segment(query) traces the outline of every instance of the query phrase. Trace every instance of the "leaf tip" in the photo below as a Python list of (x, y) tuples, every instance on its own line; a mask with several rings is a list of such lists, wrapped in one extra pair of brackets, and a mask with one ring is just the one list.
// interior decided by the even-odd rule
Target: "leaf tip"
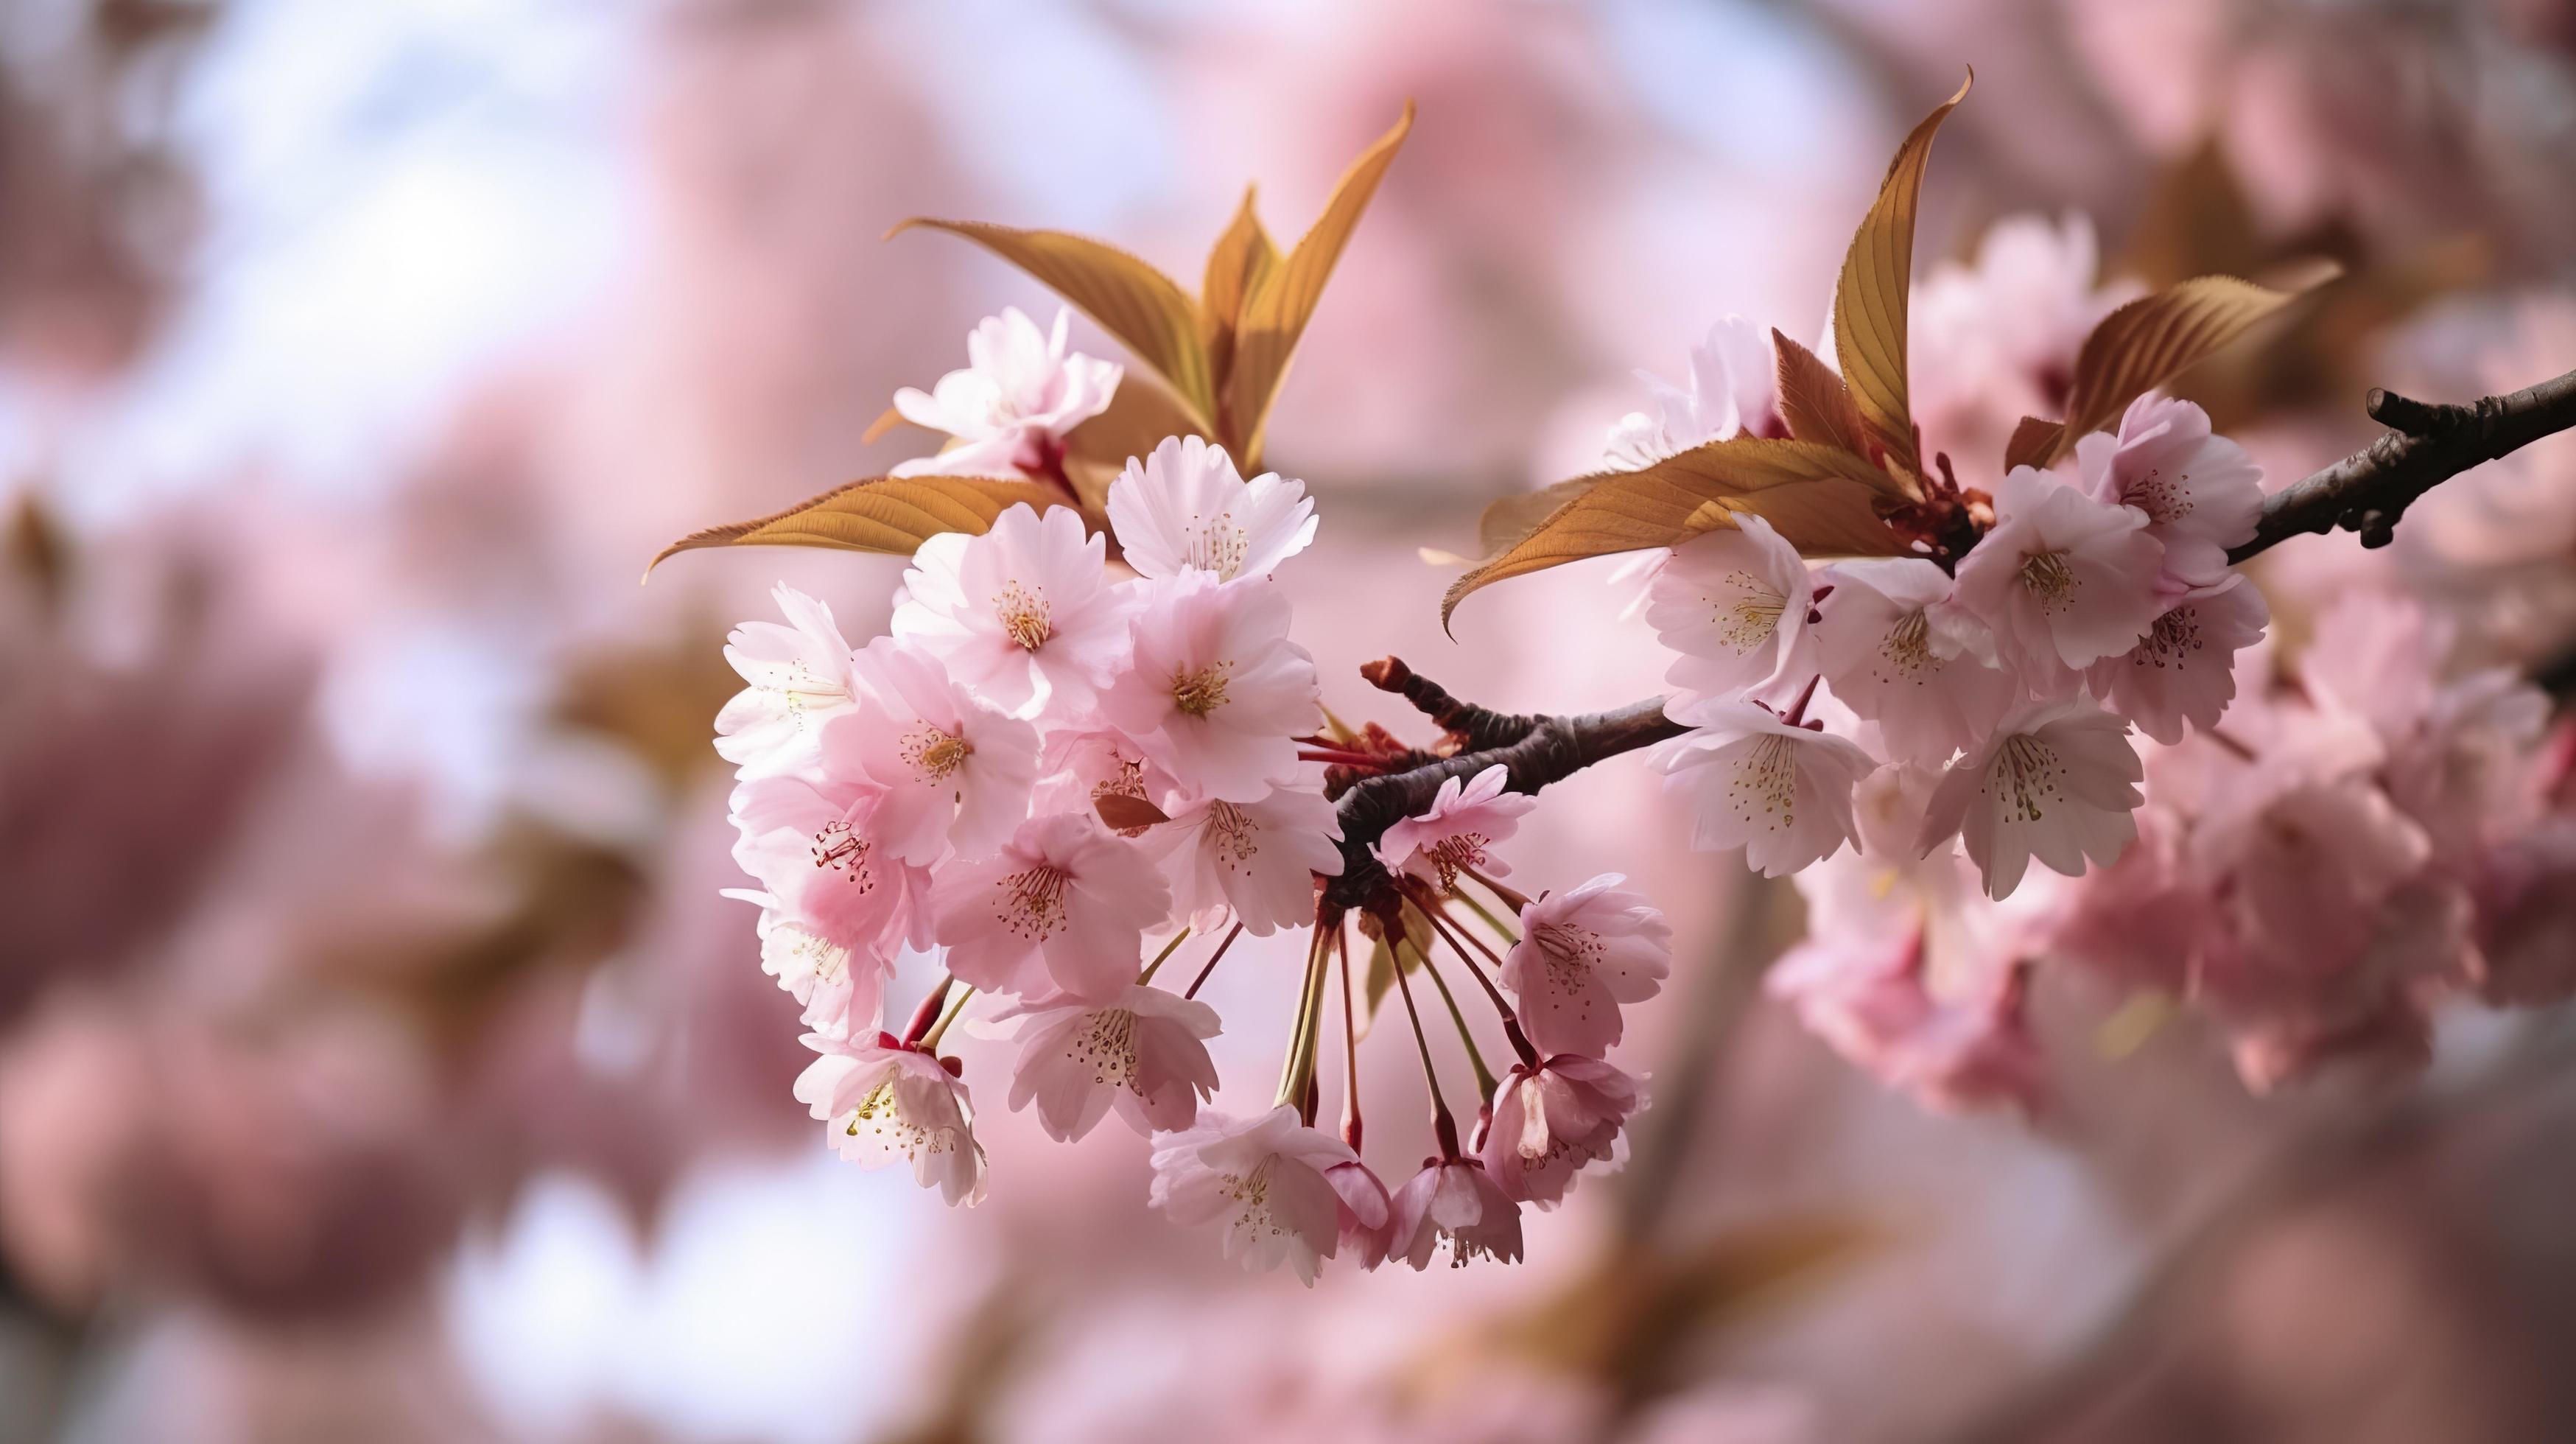
[(884, 232), (880, 242), (890, 241), (900, 234), (915, 228), (943, 224), (934, 218), (923, 216), (915, 216), (899, 221)]

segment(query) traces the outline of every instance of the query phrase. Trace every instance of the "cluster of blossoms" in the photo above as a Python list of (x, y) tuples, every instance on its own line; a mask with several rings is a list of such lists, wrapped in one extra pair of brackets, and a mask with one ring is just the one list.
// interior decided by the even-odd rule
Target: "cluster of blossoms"
[[(1349, 863), (1332, 791), (1425, 755), (1327, 721), (1311, 656), (1290, 639), (1291, 605), (1272, 574), (1311, 543), (1317, 523), (1302, 484), (1268, 473), (1245, 480), (1222, 447), (1178, 436), (1130, 463), (1106, 494), (1107, 535), (1089, 532), (1075, 506), (1009, 507), (984, 534), (931, 536), (914, 555), (886, 635), (853, 649), (823, 602), (780, 587), (784, 623), (745, 622), (727, 652), (748, 685), (717, 718), (719, 752), (738, 767), (735, 858), (756, 881), (764, 966), (800, 1002), (814, 1059), (795, 1087), (839, 1152), (871, 1168), (901, 1161), (953, 1203), (980, 1199), (987, 1172), (962, 1061), (939, 1047), (968, 1002), (1019, 1044), (1008, 1097), (1058, 1140), (1079, 1140), (1112, 1112), (1153, 1141), (1152, 1201), (1180, 1222), (1220, 1224), (1228, 1254), (1314, 1278), (1323, 1259), (1349, 1252), (1365, 1263), (1520, 1255), (1520, 1206), (1553, 1204), (1584, 1165), (1613, 1158), (1640, 1088), (1603, 1057), (1621, 1035), (1620, 1007), (1655, 993), (1669, 961), (1669, 929), (1613, 876), (1531, 900), (1496, 880), (1509, 870), (1494, 853), (1534, 802), (1507, 791), (1504, 767), (1448, 778), (1425, 809), (1388, 827), (1363, 858), (1388, 881), (1367, 908), (1336, 907), (1325, 888)], [(1437, 982), (1479, 1077), (1479, 1127), (1463, 1145), (1430, 1076), (1439, 1152), (1393, 1191), (1361, 1160), (1356, 1088), (1347, 1086), (1339, 1134), (1316, 1127), (1326, 976), (1339, 964), (1348, 1065), (1356, 1067), (1349, 930), (1387, 947), (1428, 1076), (1432, 1066), (1409, 973)], [(1061, 484), (1065, 432), (1109, 404), (1121, 375), (1011, 312), (974, 333), (971, 368), (898, 400), (905, 416), (951, 431), (955, 445), (906, 474), (973, 474)], [(1244, 1118), (1207, 1109), (1220, 1081), (1207, 1046), (1221, 1019), (1196, 993), (1239, 935), (1313, 928), (1276, 1103)], [(1431, 954), (1444, 945), (1492, 1000), (1518, 1062), (1493, 1079)], [(889, 1029), (886, 990), (904, 951), (935, 952), (944, 971), (898, 1033)], [(1191, 937), (1214, 941), (1203, 964), (1162, 972)]]
[[(2550, 933), (2527, 901), (2559, 876), (2541, 803), (2566, 770), (2543, 751), (2546, 699), (2504, 670), (2447, 681), (2443, 630), (2410, 604), (2371, 596), (2335, 608), (2290, 675), (2276, 680), (2266, 599), (2228, 554), (2253, 538), (2265, 495), (2257, 467), (2194, 404), (2147, 394), (2054, 470), (2014, 467), (1987, 492), (1963, 488), (1936, 458), (1980, 534), (1950, 568), (1927, 557), (1811, 564), (1756, 515), (1654, 557), (1641, 610), (1674, 658), (1666, 714), (1692, 730), (1662, 748), (1657, 763), (1693, 809), (1696, 846), (1733, 849), (1764, 875), (1794, 874), (1809, 904), (1810, 936), (1773, 971), (1770, 988), (1840, 1052), (1937, 1107), (2040, 1102), (2047, 1077), (2026, 1013), (2030, 965), (2052, 954), (2201, 1007), (2229, 1034), (2248, 1085), (2265, 1089), (2337, 1057), (2423, 1060), (2431, 997), (2465, 983), (2497, 998), (2532, 991), (2544, 964), (2499, 967), (2480, 949), (2505, 929)], [(1711, 439), (1784, 435), (1764, 338), (1732, 317), (1696, 352), (1690, 390), (1657, 385), (1658, 409), (1611, 428), (1607, 464), (1630, 470)], [(2012, 244), (2065, 252), (2007, 313), (2032, 313), (2021, 393), (2060, 388), (2084, 331), (2121, 293), (2092, 289), (2090, 232), (2023, 223)], [(1978, 282), (1952, 278), (1964, 306)]]

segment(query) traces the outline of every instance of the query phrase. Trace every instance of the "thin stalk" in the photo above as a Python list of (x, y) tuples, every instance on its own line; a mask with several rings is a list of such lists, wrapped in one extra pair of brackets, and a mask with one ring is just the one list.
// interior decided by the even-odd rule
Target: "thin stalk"
[(1535, 1068), (1539, 1061), (1538, 1055), (1518, 1023), (1516, 1012), (1502, 996), (1496, 985), (1458, 943), (1462, 938), (1484, 952), (1499, 972), (1502, 963), (1493, 952), (1434, 905), (1423, 910), (1436, 931), (1459, 955), (1497, 1010), (1508, 1040), (1522, 1064)]
[(1463, 869), (1466, 875), (1481, 885), (1516, 913), (1526, 908), (1531, 901), (1526, 895), (1474, 869)]
[(1243, 926), (1238, 923), (1221, 941), (1218, 947), (1184, 993), (1185, 999), (1193, 999), (1237, 937), (1243, 932)]
[(925, 996), (916, 1009), (901, 1040), (902, 1044), (908, 1047), (917, 1044), (936, 1019), (955, 979), (944, 972), (941, 979)]
[(921, 1041), (920, 1046), (924, 1051), (935, 1050), (949, 1027), (961, 1013), (966, 1003), (978, 991), (970, 985), (956, 994), (935, 1025)]
[(1453, 893), (1453, 897), (1471, 910), (1490, 928), (1510, 945), (1517, 945), (1520, 940), (1519, 933), (1462, 888)]
[(1348, 935), (1337, 930), (1336, 939), (1342, 1010), (1345, 1022), (1345, 1097), (1341, 1120), (1342, 1139), (1355, 1153), (1360, 1151), (1363, 1128), (1360, 1106), (1356, 1059), (1356, 1022), (1352, 997)]
[(1454, 1025), (1469, 1059), (1479, 1090), (1480, 1107), (1494, 1096), (1497, 1086), (1496, 1080), (1485, 1062), (1451, 990), (1434, 963), (1428, 950), (1422, 953), (1424, 969), (1437, 988), (1453, 1020)]
[(1141, 986), (1148, 984), (1162, 965), (1191, 934), (1191, 929), (1184, 927), (1174, 935), (1139, 975), (1136, 985)]
[(1309, 1042), (1313, 1033), (1312, 1005), (1319, 990), (1319, 971), (1324, 948), (1324, 939), (1320, 927), (1313, 932), (1306, 969), (1301, 977), (1298, 1005), (1286, 1051), (1274, 1105), (1293, 1104), (1303, 1110), (1305, 1066), (1310, 1057)]
[(1454, 1118), (1445, 1102), (1428, 1049), (1427, 1040), (1404, 969), (1399, 962), (1394, 971), (1416, 1041), (1431, 1104), (1435, 1134), (1445, 1159), (1458, 1156), (1458, 1140)]

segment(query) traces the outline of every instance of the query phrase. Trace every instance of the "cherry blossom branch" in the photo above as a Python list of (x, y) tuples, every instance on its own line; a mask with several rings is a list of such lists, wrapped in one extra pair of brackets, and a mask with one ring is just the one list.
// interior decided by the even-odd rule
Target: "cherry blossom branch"
[[(1686, 729), (1664, 717), (1660, 698), (1583, 716), (1504, 714), (1461, 700), (1390, 656), (1361, 667), (1368, 681), (1403, 698), (1445, 730), (1449, 750), (1380, 758), (1381, 775), (1349, 778), (1338, 799), (1345, 870), (1326, 887), (1326, 900), (1342, 907), (1364, 907), (1391, 884), (1372, 847), (1394, 822), (1425, 809), (1447, 777), (1468, 778), (1497, 763), (1509, 768), (1510, 790), (1531, 794), (1596, 762), (1682, 734)], [(2385, 546), (2408, 505), (2445, 480), (2550, 435), (2576, 428), (2576, 370), (2508, 395), (2484, 397), (2468, 405), (2426, 404), (2380, 388), (2368, 393), (2367, 410), (2390, 431), (2369, 447), (2268, 497), (2254, 538), (2229, 553), (2240, 563), (2293, 536), (2345, 528), (2359, 533), (2363, 546)]]
[(1506, 767), (1511, 792), (1533, 793), (1600, 761), (1680, 735), (1688, 729), (1665, 718), (1660, 697), (1605, 712), (1575, 716), (1509, 716), (1459, 701), (1391, 656), (1361, 669), (1372, 682), (1411, 701), (1472, 748), (1353, 783), (1337, 799), (1344, 871), (1325, 886), (1324, 902), (1344, 909), (1369, 907), (1373, 900), (1392, 895), (1393, 880), (1374, 854), (1374, 846), (1392, 824), (1427, 808), (1446, 779), (1468, 779), (1497, 764)]
[(2576, 370), (2509, 395), (2484, 397), (2468, 405), (2426, 404), (2380, 388), (2370, 391), (2366, 404), (2370, 416), (2391, 430), (2366, 449), (2313, 474), (2268, 498), (2254, 539), (2230, 552), (2230, 561), (2241, 562), (2290, 537), (2342, 528), (2357, 532), (2364, 547), (2386, 546), (2406, 508), (2440, 482), (2547, 436), (2576, 427)]

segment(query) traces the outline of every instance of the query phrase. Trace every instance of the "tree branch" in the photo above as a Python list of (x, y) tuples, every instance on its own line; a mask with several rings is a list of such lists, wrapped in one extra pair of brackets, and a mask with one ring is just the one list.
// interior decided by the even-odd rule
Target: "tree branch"
[[(1454, 753), (1355, 780), (1338, 797), (1344, 869), (1324, 890), (1327, 905), (1361, 907), (1391, 883), (1372, 848), (1390, 826), (1427, 808), (1446, 778), (1468, 778), (1499, 762), (1509, 769), (1511, 791), (1533, 793), (1601, 760), (1681, 735), (1688, 729), (1665, 718), (1660, 697), (1585, 716), (1502, 714), (1458, 699), (1393, 656), (1361, 668), (1372, 684), (1403, 697), (1444, 729)], [(2369, 447), (2267, 498), (2255, 537), (2229, 554), (2238, 564), (2290, 537), (2342, 528), (2359, 532), (2364, 546), (2386, 545), (2406, 508), (2439, 483), (2554, 433), (2576, 429), (2576, 370), (2509, 395), (2485, 397), (2469, 405), (2427, 404), (2378, 388), (2368, 393), (2367, 410), (2391, 431)]]
[(2239, 563), (2294, 535), (2328, 532), (2337, 526), (2359, 533), (2364, 547), (2386, 546), (2406, 508), (2431, 488), (2456, 475), (2547, 436), (2576, 427), (2576, 370), (2509, 395), (2484, 397), (2469, 405), (2425, 404), (2385, 390), (2372, 389), (2366, 403), (2370, 416), (2392, 430), (2366, 449), (2318, 472), (2267, 498), (2255, 538), (2230, 552), (2230, 561)]
[(1688, 729), (1665, 718), (1660, 697), (1605, 712), (1575, 716), (1513, 716), (1457, 701), (1438, 685), (1411, 672), (1399, 659), (1389, 658), (1362, 669), (1374, 684), (1404, 696), (1472, 746), (1479, 738), (1493, 742), (1397, 772), (1361, 779), (1340, 796), (1336, 806), (1342, 830), (1343, 873), (1326, 884), (1325, 903), (1345, 909), (1363, 907), (1392, 883), (1373, 846), (1395, 822), (1425, 810), (1449, 777), (1468, 779), (1497, 763), (1508, 768), (1509, 790), (1530, 794), (1605, 759), (1680, 735)]

